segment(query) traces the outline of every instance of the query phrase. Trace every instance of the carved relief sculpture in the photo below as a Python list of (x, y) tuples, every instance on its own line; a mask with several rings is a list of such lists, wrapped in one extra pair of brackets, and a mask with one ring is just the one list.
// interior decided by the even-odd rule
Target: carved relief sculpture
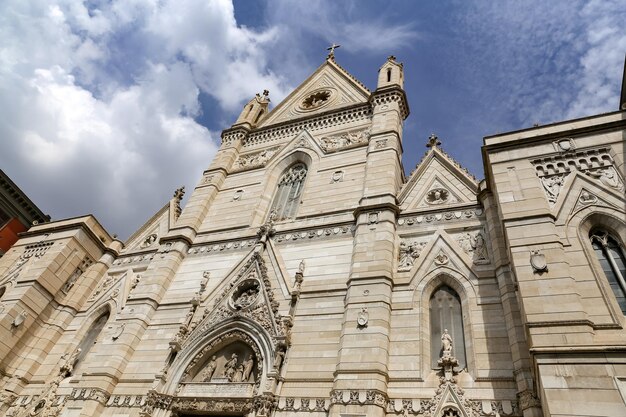
[(419, 257), (421, 252), (426, 245), (426, 242), (412, 242), (408, 243), (403, 241), (400, 243), (399, 258), (398, 271), (406, 271), (410, 270), (413, 266), (415, 260)]
[(555, 176), (545, 177), (541, 178), (541, 182), (544, 189), (546, 193), (548, 200), (551, 205), (555, 204), (557, 200), (564, 183), (566, 175), (553, 175)]
[(443, 204), (448, 202), (450, 194), (448, 190), (441, 188), (437, 188), (429, 191), (426, 196), (426, 203), (433, 205)]
[(602, 184), (615, 189), (620, 190), (624, 188), (616, 172), (614, 167), (610, 166), (611, 167), (601, 168), (597, 170), (587, 171), (586, 174), (598, 180)]
[(157, 239), (157, 235), (156, 233), (152, 233), (145, 238), (140, 245), (140, 248), (147, 248), (151, 246)]
[(273, 147), (273, 148), (262, 150), (262, 151), (245, 154), (240, 155), (233, 165), (233, 170), (236, 171), (261, 167), (265, 165), (274, 155), (278, 151), (279, 147)]
[(321, 140), (320, 146), (325, 152), (334, 151), (345, 148), (357, 146), (367, 143), (369, 141), (370, 131), (367, 129), (355, 132), (349, 132), (334, 136), (324, 137)]

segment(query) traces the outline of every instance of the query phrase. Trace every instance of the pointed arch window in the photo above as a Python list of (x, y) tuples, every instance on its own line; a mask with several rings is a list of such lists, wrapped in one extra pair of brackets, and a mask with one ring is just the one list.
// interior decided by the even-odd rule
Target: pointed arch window
[(111, 314), (107, 311), (95, 320), (78, 346), (81, 350), (78, 356), (74, 365), (74, 370), (78, 369), (91, 349), (96, 343), (99, 335), (106, 324)]
[(593, 249), (606, 276), (610, 286), (616, 298), (622, 313), (626, 315), (626, 262), (624, 249), (613, 236), (603, 230), (595, 230), (590, 233), (590, 238)]
[(274, 199), (270, 213), (274, 213), (274, 220), (281, 220), (294, 218), (298, 207), (303, 186), (307, 173), (307, 166), (301, 162), (293, 165), (286, 171), (281, 176), (278, 183), (278, 189)]
[(430, 316), (431, 332), (431, 365), (433, 369), (438, 368), (437, 362), (442, 353), (442, 343), (441, 338), (445, 329), (452, 338), (452, 355), (458, 360), (460, 369), (466, 368), (466, 360), (464, 334), (461, 302), (457, 293), (451, 288), (443, 284), (435, 290), (430, 299), (429, 312)]

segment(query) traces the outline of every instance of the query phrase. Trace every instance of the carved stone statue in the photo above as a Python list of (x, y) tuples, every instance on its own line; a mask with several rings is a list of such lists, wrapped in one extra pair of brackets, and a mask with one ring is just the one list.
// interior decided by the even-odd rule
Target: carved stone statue
[(82, 350), (81, 348), (78, 348), (70, 355), (67, 353), (62, 356), (62, 358), (68, 357), (67, 358), (61, 367), (59, 372), (64, 378), (72, 374), (75, 365)]
[(232, 353), (231, 357), (226, 363), (224, 367), (223, 376), (225, 377), (231, 382), (233, 381), (234, 377), (238, 364), (238, 356), (236, 353)]
[(204, 382), (210, 382), (211, 379), (215, 371), (217, 366), (216, 361), (216, 356), (212, 356), (211, 360), (209, 362), (202, 372), (201, 376), (201, 380)]
[(254, 358), (251, 354), (243, 363), (243, 368), (242, 381), (247, 383), (249, 379), (251, 374), (254, 362)]
[(305, 269), (305, 262), (306, 261), (302, 260), (301, 261), (298, 268), (298, 272), (299, 274), (303, 274)]
[(183, 186), (175, 190), (175, 191), (173, 195), (175, 207), (174, 206), (175, 211), (174, 215), (176, 219), (179, 217), (182, 211), (181, 204), (181, 202), (185, 193), (185, 187)]
[(441, 337), (442, 345), (442, 352), (441, 357), (447, 357), (452, 356), (452, 352), (453, 344), (452, 338), (447, 329), (444, 329), (444, 331)]
[(282, 349), (277, 350), (275, 356), (274, 363), (274, 367), (278, 370), (280, 370), (284, 361), (285, 353), (284, 349), (280, 348)]
[(239, 365), (236, 369), (233, 376), (232, 382), (242, 382), (243, 378), (243, 372), (244, 370), (243, 365)]

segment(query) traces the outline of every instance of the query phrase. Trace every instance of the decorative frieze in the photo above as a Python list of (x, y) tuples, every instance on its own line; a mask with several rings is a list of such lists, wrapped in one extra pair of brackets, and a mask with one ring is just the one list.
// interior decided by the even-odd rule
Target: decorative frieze
[(108, 403), (110, 397), (108, 393), (102, 389), (94, 388), (85, 388), (81, 389), (79, 388), (77, 389), (73, 389), (68, 399), (75, 400), (94, 400), (104, 405)]
[(240, 155), (233, 165), (232, 172), (235, 172), (262, 167), (278, 152), (279, 148), (278, 146), (275, 147), (256, 152), (249, 153)]
[(149, 252), (151, 253), (146, 253), (128, 256), (121, 257), (115, 260), (112, 264), (116, 266), (121, 265), (139, 264), (138, 263), (150, 262), (155, 256), (155, 252)]
[(397, 220), (398, 226), (411, 226), (426, 223), (436, 223), (477, 218), (483, 214), (482, 209), (478, 208), (473, 209), (459, 210), (453, 211), (432, 213), (420, 215), (402, 217)]
[(363, 130), (343, 133), (338, 135), (323, 137), (320, 142), (320, 145), (323, 150), (328, 153), (360, 146), (367, 144), (370, 137), (370, 129), (365, 129)]
[(135, 408), (143, 406), (145, 404), (146, 398), (144, 395), (111, 395), (106, 405), (108, 407), (114, 407)]
[(229, 250), (243, 249), (254, 246), (258, 240), (254, 239), (245, 239), (238, 241), (233, 241), (221, 243), (210, 244), (200, 245), (192, 247), (188, 250), (188, 255), (200, 255), (226, 251)]
[(308, 240), (326, 237), (346, 235), (347, 234), (351, 234), (354, 230), (354, 226), (343, 225), (345, 226), (339, 226), (324, 228), (293, 232), (280, 233), (275, 235), (274, 240), (279, 243), (282, 242), (302, 240)]
[(285, 398), (281, 398), (278, 402), (277, 411), (282, 411), (314, 412), (324, 412), (328, 411), (329, 405), (329, 400), (322, 398), (300, 398), (289, 397)]
[(305, 129), (310, 132), (323, 129), (328, 129), (350, 123), (354, 123), (366, 120), (371, 120), (371, 109), (369, 105), (365, 105), (360, 107), (335, 112), (329, 115), (322, 115), (317, 117), (309, 118), (297, 122), (262, 130), (254, 133), (247, 137), (244, 143), (244, 147), (251, 147), (287, 138), (293, 137)]

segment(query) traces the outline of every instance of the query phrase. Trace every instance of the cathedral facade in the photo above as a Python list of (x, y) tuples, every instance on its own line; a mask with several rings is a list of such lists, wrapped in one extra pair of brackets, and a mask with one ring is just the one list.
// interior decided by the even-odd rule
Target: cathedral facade
[(486, 179), (478, 181), (444, 152), (437, 136), (429, 137), (427, 152), (408, 178), (402, 166), (403, 122), (410, 112), (403, 87), (403, 66), (392, 56), (379, 68), (377, 88), (372, 92), (339, 65), (331, 52), (324, 64), (270, 112), (267, 91), (250, 100), (233, 126), (223, 131), (221, 147), (182, 209), (183, 189), (124, 243), (110, 236), (92, 215), (34, 225), (0, 261), (0, 390), (0, 413), (7, 416), (126, 417), (244, 416), (248, 417), (551, 416), (626, 416), (626, 305), (624, 157), (626, 110), (487, 137), (482, 148)]

